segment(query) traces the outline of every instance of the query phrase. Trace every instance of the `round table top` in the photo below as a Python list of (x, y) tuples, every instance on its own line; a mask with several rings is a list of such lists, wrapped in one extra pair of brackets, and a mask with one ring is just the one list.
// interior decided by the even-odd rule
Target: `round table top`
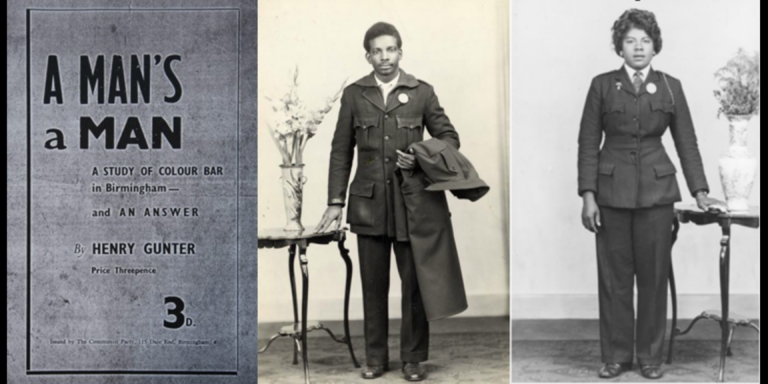
[(747, 211), (734, 211), (714, 213), (706, 212), (702, 211), (696, 204), (688, 204), (686, 205), (675, 205), (675, 212), (684, 213), (690, 215), (712, 215), (721, 218), (736, 218), (741, 217), (756, 218), (760, 217), (760, 206), (750, 206)]
[(324, 232), (319, 233), (315, 233), (316, 224), (312, 226), (306, 226), (303, 231), (286, 231), (280, 228), (274, 228), (258, 229), (258, 240), (297, 240), (333, 236), (346, 231), (346, 228), (336, 229), (333, 226)]

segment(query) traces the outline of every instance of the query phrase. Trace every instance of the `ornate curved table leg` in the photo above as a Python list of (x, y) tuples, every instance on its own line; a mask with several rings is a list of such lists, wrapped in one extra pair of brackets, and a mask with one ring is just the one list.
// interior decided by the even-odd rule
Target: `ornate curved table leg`
[(672, 323), (670, 335), (667, 364), (672, 364), (673, 352), (675, 338), (680, 330), (677, 327), (677, 310), (676, 289), (673, 269), (670, 264), (669, 286), (670, 285), (672, 304)]
[(698, 321), (703, 318), (707, 317), (702, 312), (702, 314), (693, 319), (692, 321), (687, 328), (683, 331), (682, 332), (678, 330), (676, 333), (677, 336), (681, 336), (687, 334)]
[(720, 259), (720, 274), (721, 296), (722, 313), (721, 326), (722, 333), (721, 340), (721, 344), (720, 365), (718, 378), (720, 382), (724, 382), (724, 374), (726, 359), (726, 354), (728, 346), (729, 326), (728, 322), (729, 314), (729, 283), (730, 235), (730, 223), (727, 222), (722, 224), (722, 233)]
[(294, 342), (294, 346), (297, 350), (301, 351), (301, 344), (299, 339), (295, 337), (292, 338)]
[(259, 350), (258, 349), (258, 354), (260, 354), (264, 352), (270, 347), (273, 342), (273, 341), (282, 336), (283, 335), (277, 334), (275, 334), (269, 339), (266, 346)]
[(341, 256), (345, 262), (347, 275), (346, 276), (346, 280), (344, 302), (344, 327), (345, 337), (353, 363), (356, 368), (361, 367), (355, 356), (349, 331), (349, 322), (348, 318), (349, 306), (349, 298), (351, 286), (353, 270), (352, 263), (349, 257), (349, 251), (344, 247), (345, 237), (344, 233), (342, 231), (341, 236), (338, 242), (338, 246)]
[[(674, 342), (676, 335), (679, 331), (677, 328), (677, 311), (676, 288), (672, 259), (670, 258), (669, 284), (671, 293), (673, 318), (672, 316), (672, 325), (670, 335), (667, 364), (671, 364), (672, 362)], [(671, 248), (675, 244), (680, 226), (678, 218), (676, 216), (673, 220), (672, 239)]]
[(310, 384), (307, 344), (307, 320), (308, 302), (309, 284), (308, 261), (306, 254), (307, 244), (299, 244), (299, 256), (303, 279), (302, 294), (302, 308), (301, 331), (301, 350), (306, 384)]
[(339, 338), (329, 329), (326, 327), (322, 325), (320, 325), (317, 329), (325, 331), (334, 341), (340, 343), (347, 344), (347, 341), (345, 337)]
[(727, 342), (727, 350), (726, 355), (730, 357), (731, 356), (732, 356), (731, 346), (732, 338), (733, 340), (733, 335), (737, 327), (736, 325), (731, 325), (730, 328), (729, 334)]
[[(298, 324), (299, 321), (298, 316), (298, 308), (296, 290), (295, 275), (294, 264), (295, 266), (296, 246), (297, 245), (293, 244), (289, 246), (289, 272), (291, 287), (292, 298), (294, 318), (294, 324)], [(294, 343), (293, 354), (293, 363), (295, 366), (298, 362), (298, 349), (296, 343)]]

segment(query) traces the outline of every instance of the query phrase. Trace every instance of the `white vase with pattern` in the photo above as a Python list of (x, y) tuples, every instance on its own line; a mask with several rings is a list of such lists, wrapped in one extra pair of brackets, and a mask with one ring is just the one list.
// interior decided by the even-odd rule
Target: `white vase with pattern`
[(304, 164), (296, 165), (280, 165), (282, 172), (282, 184), (284, 195), (284, 203), (287, 223), (283, 230), (287, 231), (303, 231), (304, 228), (301, 222), (303, 199), (303, 189), (307, 179), (303, 174)]
[(727, 116), (730, 123), (730, 143), (727, 152), (719, 159), (719, 171), (724, 193), (729, 211), (748, 211), (748, 199), (756, 176), (758, 161), (754, 155), (750, 153), (747, 147), (747, 131), (751, 115), (745, 116)]

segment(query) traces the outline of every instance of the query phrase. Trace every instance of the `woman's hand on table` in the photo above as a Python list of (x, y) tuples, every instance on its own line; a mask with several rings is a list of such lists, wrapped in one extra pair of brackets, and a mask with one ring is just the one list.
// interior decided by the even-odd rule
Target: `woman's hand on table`
[(713, 198), (709, 197), (707, 191), (699, 191), (696, 195), (697, 206), (701, 209), (706, 212), (726, 212), (728, 211), (726, 203), (720, 200)]

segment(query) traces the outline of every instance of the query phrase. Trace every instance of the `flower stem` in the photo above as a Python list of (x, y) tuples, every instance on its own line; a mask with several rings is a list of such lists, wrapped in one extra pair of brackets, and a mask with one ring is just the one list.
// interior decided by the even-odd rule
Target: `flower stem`
[(269, 123), (267, 126), (270, 136), (281, 154), (283, 161), (284, 164), (289, 164), (289, 159), (287, 154), (276, 135), (274, 130)]

